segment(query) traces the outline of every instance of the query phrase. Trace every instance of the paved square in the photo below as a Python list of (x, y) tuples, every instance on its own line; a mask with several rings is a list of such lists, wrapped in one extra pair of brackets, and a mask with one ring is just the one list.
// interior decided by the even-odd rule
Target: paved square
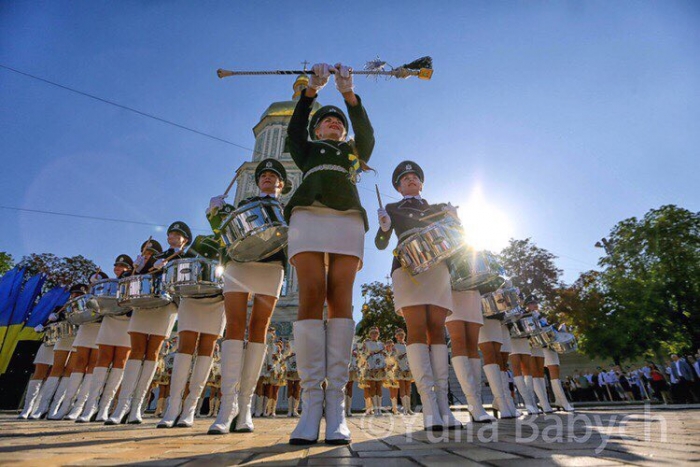
[[(668, 409), (655, 406), (651, 412), (641, 407), (580, 410), (575, 415), (561, 414), (500, 421), (494, 424), (466, 424), (464, 430), (435, 434), (423, 432), (420, 416), (353, 416), (349, 421), (353, 436), (353, 445), (340, 447), (321, 444), (309, 447), (293, 447), (286, 444), (297, 420), (284, 417), (272, 419), (255, 419), (255, 433), (208, 436), (206, 431), (212, 419), (198, 419), (194, 428), (155, 429), (155, 418), (149, 417), (144, 425), (105, 426), (99, 423), (81, 424), (65, 421), (20, 421), (7, 411), (0, 415), (0, 465), (102, 465), (135, 464), (156, 466), (297, 465), (304, 466), (347, 465), (378, 465), (382, 467), (413, 465), (434, 466), (511, 465), (520, 467), (550, 465), (574, 466), (688, 464), (700, 462), (700, 406)], [(468, 417), (465, 412), (456, 412), (457, 417), (466, 422)]]

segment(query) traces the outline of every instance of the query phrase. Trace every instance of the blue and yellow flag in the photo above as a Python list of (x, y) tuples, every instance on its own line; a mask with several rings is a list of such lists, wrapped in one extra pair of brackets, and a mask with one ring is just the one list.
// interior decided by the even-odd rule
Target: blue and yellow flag
[(20, 332), (24, 326), (27, 319), (33, 308), (39, 294), (46, 279), (44, 275), (39, 274), (30, 278), (25, 284), (15, 304), (9, 321), (0, 352), (0, 375), (5, 372), (15, 350)]
[(33, 329), (37, 326), (45, 323), (50, 313), (57, 307), (62, 307), (68, 300), (70, 294), (65, 288), (59, 287), (55, 287), (42, 295), (37, 303), (34, 307), (18, 337), (18, 341), (27, 340), (40, 340), (44, 337), (44, 332), (38, 333)]
[(15, 267), (0, 278), (0, 346), (4, 341), (14, 308), (15, 304), (20, 293), (25, 270)]

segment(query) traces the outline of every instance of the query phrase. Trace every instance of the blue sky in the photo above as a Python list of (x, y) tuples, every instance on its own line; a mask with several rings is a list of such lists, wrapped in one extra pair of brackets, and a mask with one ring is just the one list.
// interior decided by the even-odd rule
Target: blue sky
[[(600, 253), (593, 245), (618, 221), (668, 203), (699, 211), (700, 71), (700, 5), (696, 2), (303, 2), (3, 2), (0, 6), (0, 64), (108, 99), (250, 148), (255, 144), (251, 130), (270, 102), (290, 99), (292, 79), (283, 77), (217, 79), (214, 70), (298, 68), (301, 61), (341, 61), (358, 68), (377, 55), (395, 66), (431, 54), (436, 69), (432, 80), (376, 81), (362, 78), (355, 81), (376, 130), (377, 145), (370, 163), (380, 174), (364, 176), (360, 190), (372, 224), (359, 283), (382, 278), (389, 272), (392, 253), (375, 251), (372, 240), (376, 227), (374, 182), (388, 195), (394, 195), (389, 176), (395, 165), (406, 157), (422, 164), (427, 177), (424, 195), (428, 200), (457, 203), (467, 228), (491, 247), (503, 246), (508, 237), (529, 238), (556, 254), (567, 281), (595, 266)], [(0, 173), (0, 205), (163, 224), (182, 219), (195, 228), (208, 228), (202, 213), (210, 197), (224, 191), (233, 170), (251, 157), (251, 151), (226, 144), (81, 96), (0, 68), (0, 148), (4, 168)], [(137, 246), (151, 234), (164, 241), (164, 234), (149, 226), (70, 218), (0, 209), (0, 249), (19, 257), (34, 252), (51, 252), (62, 256), (82, 254), (107, 269), (118, 253), (136, 254)], [(321, 103), (340, 104), (341, 100), (331, 83), (320, 95)]]

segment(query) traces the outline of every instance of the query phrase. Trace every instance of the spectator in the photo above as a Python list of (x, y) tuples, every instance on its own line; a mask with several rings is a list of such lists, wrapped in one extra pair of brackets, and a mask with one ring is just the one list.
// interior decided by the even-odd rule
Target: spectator
[(651, 383), (652, 388), (657, 398), (660, 398), (666, 404), (672, 403), (669, 391), (669, 387), (665, 377), (654, 363), (650, 363), (648, 365)]
[(670, 366), (672, 376), (676, 379), (676, 391), (678, 399), (674, 396), (674, 400), (680, 403), (692, 403), (693, 399), (691, 389), (692, 384), (694, 384), (695, 379), (693, 375), (694, 371), (690, 365), (676, 354), (671, 355), (672, 362)]

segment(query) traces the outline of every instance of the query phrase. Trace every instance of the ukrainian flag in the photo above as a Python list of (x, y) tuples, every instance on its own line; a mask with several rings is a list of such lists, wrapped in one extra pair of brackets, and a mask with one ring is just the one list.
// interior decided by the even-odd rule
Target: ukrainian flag
[(0, 278), (0, 347), (4, 341), (14, 308), (15, 303), (20, 293), (25, 270), (15, 267)]
[(44, 337), (44, 332), (38, 333), (33, 329), (37, 326), (45, 323), (48, 317), (57, 307), (61, 307), (67, 302), (70, 295), (68, 291), (61, 287), (55, 287), (42, 295), (30, 314), (25, 326), (20, 332), (18, 339), (19, 341), (26, 340), (40, 340)]
[(30, 278), (24, 286), (16, 302), (9, 321), (0, 353), (0, 375), (6, 371), (15, 349), (18, 341), (18, 337), (29, 315), (34, 307), (35, 302), (41, 291), (43, 285), (46, 279), (44, 275), (39, 274)]

